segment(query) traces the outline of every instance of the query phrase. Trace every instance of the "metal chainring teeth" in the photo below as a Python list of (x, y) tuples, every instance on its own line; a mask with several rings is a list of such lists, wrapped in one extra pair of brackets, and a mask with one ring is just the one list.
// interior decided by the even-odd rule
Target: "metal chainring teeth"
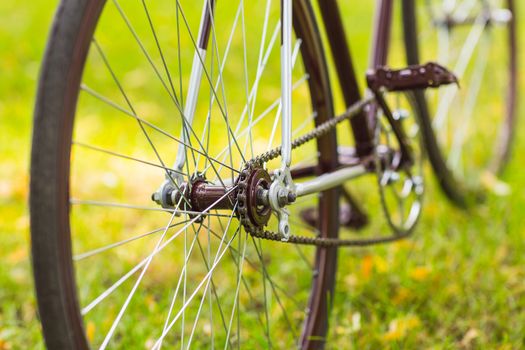
[[(250, 181), (255, 169), (261, 170), (270, 178), (268, 172), (263, 168), (263, 164), (280, 156), (281, 152), (281, 148), (277, 147), (256, 157), (248, 162), (240, 174), (236, 181), (237, 189), (236, 200), (237, 198), (237, 214), (240, 221), (244, 228), (252, 237), (256, 238), (293, 244), (310, 245), (327, 248), (334, 247), (368, 246), (396, 241), (408, 237), (412, 231), (402, 232), (397, 232), (392, 235), (368, 238), (356, 239), (347, 239), (320, 237), (310, 237), (291, 234), (284, 240), (284, 235), (279, 232), (270, 231), (263, 228), (267, 223), (267, 221), (257, 224), (250, 216), (250, 209), (248, 204)], [(356, 103), (348, 108), (346, 112), (317, 126), (314, 130), (298, 138), (292, 140), (292, 150), (325, 134), (334, 128), (343, 121), (348, 120), (362, 112), (366, 106), (372, 102), (373, 98), (369, 97)], [(271, 209), (269, 214), (271, 217)]]
[[(378, 120), (375, 138), (376, 138), (376, 149), (374, 153), (376, 174), (378, 182), (381, 207), (386, 218), (388, 224), (395, 234), (401, 235), (410, 234), (415, 226), (421, 213), (421, 202), (423, 190), (423, 183), (416, 180), (421, 176), (414, 175), (412, 171), (408, 171), (403, 167), (400, 153), (396, 151), (393, 155), (387, 155), (386, 160), (382, 153), (380, 141), (381, 134), (389, 135), (393, 138), (395, 138), (388, 129), (383, 128), (381, 120)], [(404, 176), (409, 176), (406, 180), (412, 182), (410, 192), (415, 194), (416, 198), (411, 205), (411, 209), (407, 218), (403, 217), (403, 223), (396, 223), (393, 217), (386, 198), (384, 186), (392, 186), (394, 182), (398, 181)], [(413, 169), (421, 166), (421, 155), (413, 160), (413, 164), (409, 166)], [(418, 141), (409, 136), (412, 150)], [(387, 137), (387, 148), (391, 147), (389, 137)], [(383, 183), (386, 176), (389, 176), (387, 183)], [(405, 173), (405, 175), (397, 175), (400, 173)], [(400, 196), (397, 192), (395, 196)], [(394, 175), (398, 176), (397, 180)]]
[[(252, 237), (256, 238), (293, 244), (309, 245), (326, 248), (335, 247), (367, 246), (396, 241), (408, 237), (412, 231), (398, 232), (392, 235), (377, 237), (357, 239), (346, 239), (322, 237), (310, 237), (290, 234), (286, 239), (282, 233), (263, 229), (270, 219), (272, 211), (268, 205), (262, 206), (257, 204), (257, 193), (259, 188), (268, 189), (272, 181), (267, 171), (263, 168), (263, 164), (280, 156), (281, 148), (277, 147), (269, 151), (259, 155), (248, 162), (236, 180), (237, 191), (236, 196), (236, 210), (239, 220), (245, 229)], [(315, 129), (300, 137), (292, 140), (292, 150), (325, 134), (343, 121), (348, 120), (362, 112), (366, 106), (372, 102), (373, 98), (369, 97), (349, 107), (346, 112), (319, 125)]]
[[(249, 209), (247, 205), (249, 184), (250, 178), (255, 169), (259, 169), (268, 174), (263, 168), (263, 163), (267, 162), (276, 158), (280, 155), (280, 147), (264, 153), (249, 161), (240, 174), (236, 182), (237, 188), (237, 214), (240, 221), (244, 228), (251, 236), (255, 238), (294, 244), (308, 245), (326, 248), (337, 247), (361, 247), (396, 241), (408, 237), (412, 232), (397, 233), (393, 235), (389, 235), (378, 237), (355, 239), (347, 239), (320, 237), (312, 237), (290, 234), (287, 240), (283, 241), (284, 236), (279, 232), (270, 231), (264, 229), (265, 224), (259, 225), (250, 220)], [(326, 131), (335, 127), (341, 122), (350, 118), (363, 110), (363, 109), (370, 101), (369, 99), (349, 108), (345, 114), (330, 120), (320, 125), (311, 132), (299, 138), (292, 141), (292, 148), (295, 148), (326, 133)]]
[[(324, 247), (351, 246), (365, 246), (395, 241), (409, 236), (412, 232), (412, 228), (399, 230), (393, 225), (385, 208), (385, 202), (382, 189), (380, 193), (382, 205), (394, 234), (389, 236), (375, 237), (367, 239), (346, 239), (290, 235), (285, 237), (282, 233), (263, 230), (271, 217), (272, 209), (267, 205), (258, 205), (257, 198), (257, 193), (260, 188), (268, 190), (272, 181), (267, 171), (263, 168), (263, 164), (277, 158), (281, 155), (281, 147), (277, 147), (259, 155), (248, 162), (236, 180), (237, 190), (236, 197), (237, 203), (236, 210), (239, 220), (248, 233), (257, 238), (296, 244), (313, 245)], [(335, 128), (341, 123), (358, 115), (379, 96), (380, 92), (376, 90), (376, 97), (370, 96), (357, 102), (349, 107), (343, 114), (328, 120), (317, 126), (311, 131), (291, 141), (291, 148), (295, 149), (310, 141), (319, 138)], [(432, 77), (439, 85), (452, 83), (458, 81), (443, 67), (439, 66), (440, 69), (431, 69)], [(436, 64), (427, 65), (424, 70), (415, 70), (411, 67), (415, 80), (424, 78), (420, 84), (425, 88), (434, 86), (423, 76), (430, 73), (427, 68), (435, 68)], [(370, 166), (376, 168), (376, 172), (383, 165), (377, 163), (377, 159), (381, 156), (378, 152), (380, 148), (376, 147), (373, 157), (376, 161), (375, 167), (371, 162)], [(411, 90), (406, 86), (396, 87), (391, 90)], [(402, 70), (390, 72), (403, 78)], [(415, 189), (416, 194), (421, 196), (421, 190)], [(419, 189), (422, 183), (413, 183)], [(446, 74), (444, 78), (440, 75)]]

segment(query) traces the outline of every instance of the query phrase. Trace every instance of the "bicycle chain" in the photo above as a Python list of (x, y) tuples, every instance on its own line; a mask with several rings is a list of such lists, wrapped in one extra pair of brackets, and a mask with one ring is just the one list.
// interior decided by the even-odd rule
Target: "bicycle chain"
[[(366, 239), (345, 239), (321, 237), (312, 237), (290, 234), (286, 241), (283, 234), (263, 229), (262, 227), (254, 225), (248, 217), (246, 206), (242, 206), (237, 209), (239, 218), (246, 231), (255, 238), (294, 244), (311, 245), (322, 247), (357, 246), (366, 246), (396, 241), (405, 238), (410, 235), (410, 232), (388, 236)], [(372, 102), (373, 98), (369, 97), (358, 102), (349, 107), (343, 114), (327, 121), (319, 125), (313, 130), (302, 136), (292, 141), (291, 148), (294, 149), (299, 147), (310, 141), (318, 138), (324, 135), (333, 129), (342, 122), (350, 119), (362, 112), (366, 106)], [(248, 187), (246, 182), (251, 171), (256, 167), (262, 167), (264, 163), (268, 162), (275, 159), (281, 155), (281, 147), (279, 146), (258, 156), (247, 162), (239, 177), (237, 184), (238, 188), (237, 196), (237, 200), (244, 204), (246, 197), (246, 192)]]

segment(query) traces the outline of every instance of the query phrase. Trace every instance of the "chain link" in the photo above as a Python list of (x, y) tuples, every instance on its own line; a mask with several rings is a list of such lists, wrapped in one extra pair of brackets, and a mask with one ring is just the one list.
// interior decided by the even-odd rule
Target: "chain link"
[[(241, 222), (248, 233), (255, 238), (294, 244), (307, 245), (312, 245), (324, 248), (346, 246), (366, 246), (396, 241), (405, 238), (410, 235), (410, 232), (402, 234), (396, 234), (388, 236), (365, 239), (345, 239), (321, 237), (311, 237), (291, 234), (287, 239), (281, 233), (261, 229), (260, 227), (256, 227), (247, 220), (245, 213), (241, 210), (240, 214)], [(297, 148), (312, 140), (316, 139), (326, 134), (344, 121), (349, 120), (361, 113), (367, 105), (373, 101), (373, 97), (368, 97), (350, 106), (344, 113), (321, 124), (311, 131), (304, 135), (292, 141), (291, 145), (293, 149)], [(250, 160), (244, 169), (252, 169), (256, 166), (261, 166), (265, 163), (277, 158), (281, 155), (281, 147), (277, 147)], [(242, 190), (237, 194), (244, 199), (245, 194)]]
[[(312, 140), (316, 139), (326, 134), (333, 129), (339, 124), (344, 121), (349, 120), (361, 113), (367, 105), (371, 103), (374, 99), (373, 97), (368, 97), (357, 102), (348, 108), (344, 113), (321, 124), (311, 131), (304, 135), (292, 141), (291, 146), (292, 150), (297, 148)], [(279, 146), (256, 157), (248, 162), (257, 165), (262, 166), (262, 164), (277, 158), (281, 155), (281, 147)]]

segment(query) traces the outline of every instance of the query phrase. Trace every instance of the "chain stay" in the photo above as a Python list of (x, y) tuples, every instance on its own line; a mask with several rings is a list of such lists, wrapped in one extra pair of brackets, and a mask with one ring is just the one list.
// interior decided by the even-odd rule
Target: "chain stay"
[[(350, 106), (344, 113), (319, 125), (312, 131), (292, 141), (291, 148), (295, 149), (310, 141), (326, 134), (342, 122), (350, 119), (362, 112), (365, 107), (382, 95), (381, 90), (392, 91), (404, 91), (418, 89), (437, 88), (443, 85), (458, 84), (458, 80), (455, 75), (446, 68), (434, 62), (430, 62), (423, 65), (415, 65), (399, 70), (392, 70), (383, 66), (367, 73), (367, 83), (373, 95), (363, 99)], [(241, 221), (247, 232), (256, 238), (295, 244), (308, 245), (313, 245), (321, 247), (356, 246), (366, 246), (396, 241), (410, 236), (413, 231), (398, 233), (388, 236), (365, 239), (345, 239), (321, 237), (312, 237), (289, 234), (285, 236), (281, 233), (266, 230), (247, 223), (240, 212)], [(281, 155), (281, 147), (277, 147), (262, 154), (247, 162), (245, 170), (260, 166), (269, 161), (275, 159)]]
[[(241, 222), (248, 233), (255, 238), (294, 244), (307, 245), (311, 245), (325, 248), (343, 246), (367, 246), (382, 243), (391, 242), (402, 239), (410, 234), (396, 235), (367, 239), (346, 239), (319, 237), (311, 237), (291, 234), (286, 237), (282, 233), (265, 230), (252, 224), (247, 218), (246, 212), (243, 208), (238, 211)], [(292, 150), (310, 141), (318, 138), (326, 134), (344, 121), (348, 120), (362, 112), (364, 108), (374, 100), (374, 97), (368, 97), (350, 106), (344, 113), (321, 124), (310, 132), (292, 141)], [(259, 166), (280, 156), (281, 152), (281, 147), (277, 147), (267, 152), (266, 152), (247, 162), (247, 163), (242, 173), (246, 178), (253, 167)], [(242, 190), (239, 195), (244, 199)], [(244, 189), (243, 183), (238, 184)]]

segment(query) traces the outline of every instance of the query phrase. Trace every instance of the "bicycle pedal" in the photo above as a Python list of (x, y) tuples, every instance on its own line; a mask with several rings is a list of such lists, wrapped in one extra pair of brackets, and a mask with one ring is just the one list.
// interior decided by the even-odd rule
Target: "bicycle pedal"
[[(342, 204), (339, 209), (339, 220), (342, 227), (350, 228), (356, 230), (360, 229), (368, 224), (368, 220), (366, 216), (356, 212), (350, 205), (346, 204)], [(301, 211), (300, 214), (301, 217), (305, 223), (312, 227), (317, 227), (318, 216), (318, 212), (317, 208), (310, 207)]]
[(383, 89), (390, 91), (403, 91), (419, 89), (436, 88), (444, 85), (455, 84), (459, 85), (457, 77), (445, 67), (433, 62), (429, 62), (423, 65), (412, 65), (402, 69), (397, 70), (393, 70), (386, 67), (381, 67), (374, 70), (369, 70), (366, 75), (368, 87), (374, 92), (378, 92)]

